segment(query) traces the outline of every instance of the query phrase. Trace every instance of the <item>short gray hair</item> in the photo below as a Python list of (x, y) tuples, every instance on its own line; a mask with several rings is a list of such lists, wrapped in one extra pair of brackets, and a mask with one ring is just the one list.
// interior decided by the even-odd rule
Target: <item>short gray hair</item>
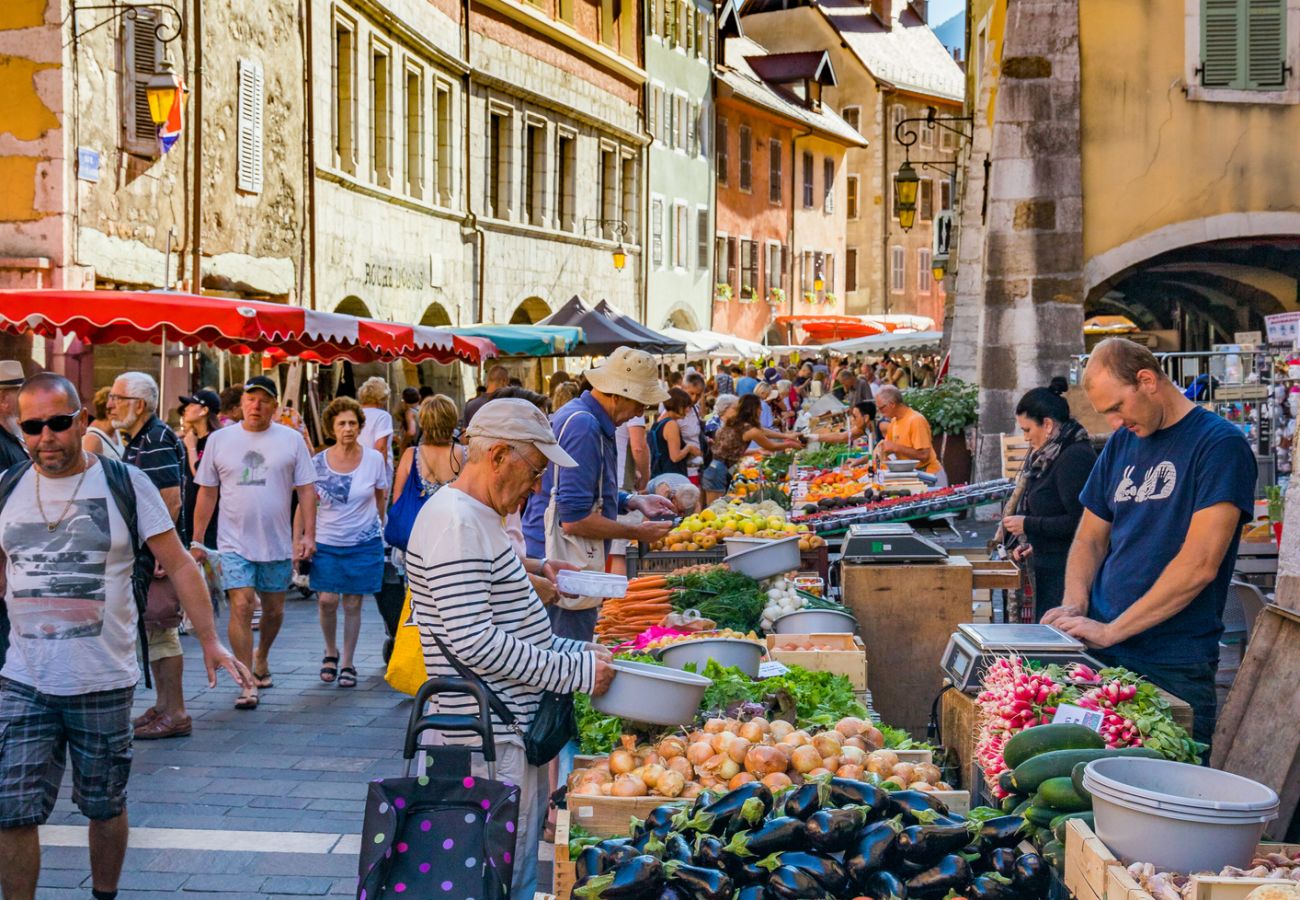
[(471, 463), (482, 462), (495, 446), (502, 445), (516, 449), (518, 445), (514, 442), (502, 438), (479, 436), (470, 437), (467, 444), (467, 461)]
[(119, 375), (115, 381), (123, 381), (126, 385), (131, 397), (143, 401), (147, 412), (151, 414), (157, 412), (159, 405), (159, 391), (158, 384), (152, 376), (146, 373), (137, 371), (129, 371)]
[(693, 510), (698, 504), (700, 499), (701, 493), (699, 488), (693, 484), (679, 485), (673, 492), (673, 502), (680, 507), (686, 507)]
[(727, 411), (738, 404), (740, 399), (738, 395), (728, 393), (724, 393), (717, 396), (714, 402), (713, 413), (720, 417)]
[(881, 387), (876, 396), (877, 403), (903, 403), (903, 396), (901, 390), (893, 385), (886, 385)]

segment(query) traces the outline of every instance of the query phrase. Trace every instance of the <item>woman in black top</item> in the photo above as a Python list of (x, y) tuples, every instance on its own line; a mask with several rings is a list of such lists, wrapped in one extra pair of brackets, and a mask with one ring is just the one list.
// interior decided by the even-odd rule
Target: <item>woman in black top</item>
[(1023, 395), (1016, 408), (1017, 421), (1031, 448), (1007, 508), (1000, 531), (1004, 546), (1015, 560), (1032, 564), (1035, 622), (1039, 621), (1047, 610), (1061, 604), (1069, 548), (1082, 515), (1080, 495), (1097, 457), (1086, 431), (1072, 416), (1064, 395), (1069, 388), (1064, 378), (1056, 377), (1047, 388), (1035, 388)]
[[(181, 407), (182, 441), (186, 451), (187, 468), (183, 482), (184, 487), (183, 504), (185, 513), (184, 522), (192, 525), (199, 487), (194, 479), (211, 433), (221, 428), (218, 417), (221, 407), (220, 396), (210, 390), (199, 390), (192, 396), (180, 396)], [(215, 506), (205, 534), (190, 536), (187, 540), (200, 540), (207, 548), (216, 548), (217, 538), (218, 510)]]
[(700, 455), (700, 448), (683, 440), (679, 423), (693, 405), (690, 397), (682, 388), (674, 387), (669, 390), (669, 397), (663, 404), (664, 412), (649, 433), (652, 464), (651, 477), (670, 473), (686, 475), (689, 461), (692, 457)]

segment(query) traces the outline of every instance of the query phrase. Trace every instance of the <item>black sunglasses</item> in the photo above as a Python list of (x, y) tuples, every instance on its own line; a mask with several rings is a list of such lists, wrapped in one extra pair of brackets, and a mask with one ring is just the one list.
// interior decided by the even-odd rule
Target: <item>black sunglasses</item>
[(46, 427), (57, 434), (67, 431), (76, 422), (79, 413), (58, 415), (45, 419), (30, 419), (24, 420), (19, 423), (21, 429), (27, 436), (38, 436), (42, 434)]

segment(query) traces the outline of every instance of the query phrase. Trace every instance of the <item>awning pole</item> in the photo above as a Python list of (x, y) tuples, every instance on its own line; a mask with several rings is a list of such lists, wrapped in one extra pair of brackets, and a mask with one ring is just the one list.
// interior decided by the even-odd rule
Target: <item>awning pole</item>
[(166, 328), (164, 324), (161, 328), (161, 336), (160, 369), (158, 381), (159, 395), (159, 401), (161, 405), (165, 396), (165, 374), (167, 357), (166, 344)]

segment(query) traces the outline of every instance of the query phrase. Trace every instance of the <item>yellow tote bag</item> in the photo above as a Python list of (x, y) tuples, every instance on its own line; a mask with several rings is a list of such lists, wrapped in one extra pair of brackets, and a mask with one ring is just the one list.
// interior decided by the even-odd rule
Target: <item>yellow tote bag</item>
[(410, 591), (408, 587), (405, 597), (399, 626), (385, 676), (387, 683), (396, 690), (414, 696), (427, 677), (419, 631), (412, 611)]

